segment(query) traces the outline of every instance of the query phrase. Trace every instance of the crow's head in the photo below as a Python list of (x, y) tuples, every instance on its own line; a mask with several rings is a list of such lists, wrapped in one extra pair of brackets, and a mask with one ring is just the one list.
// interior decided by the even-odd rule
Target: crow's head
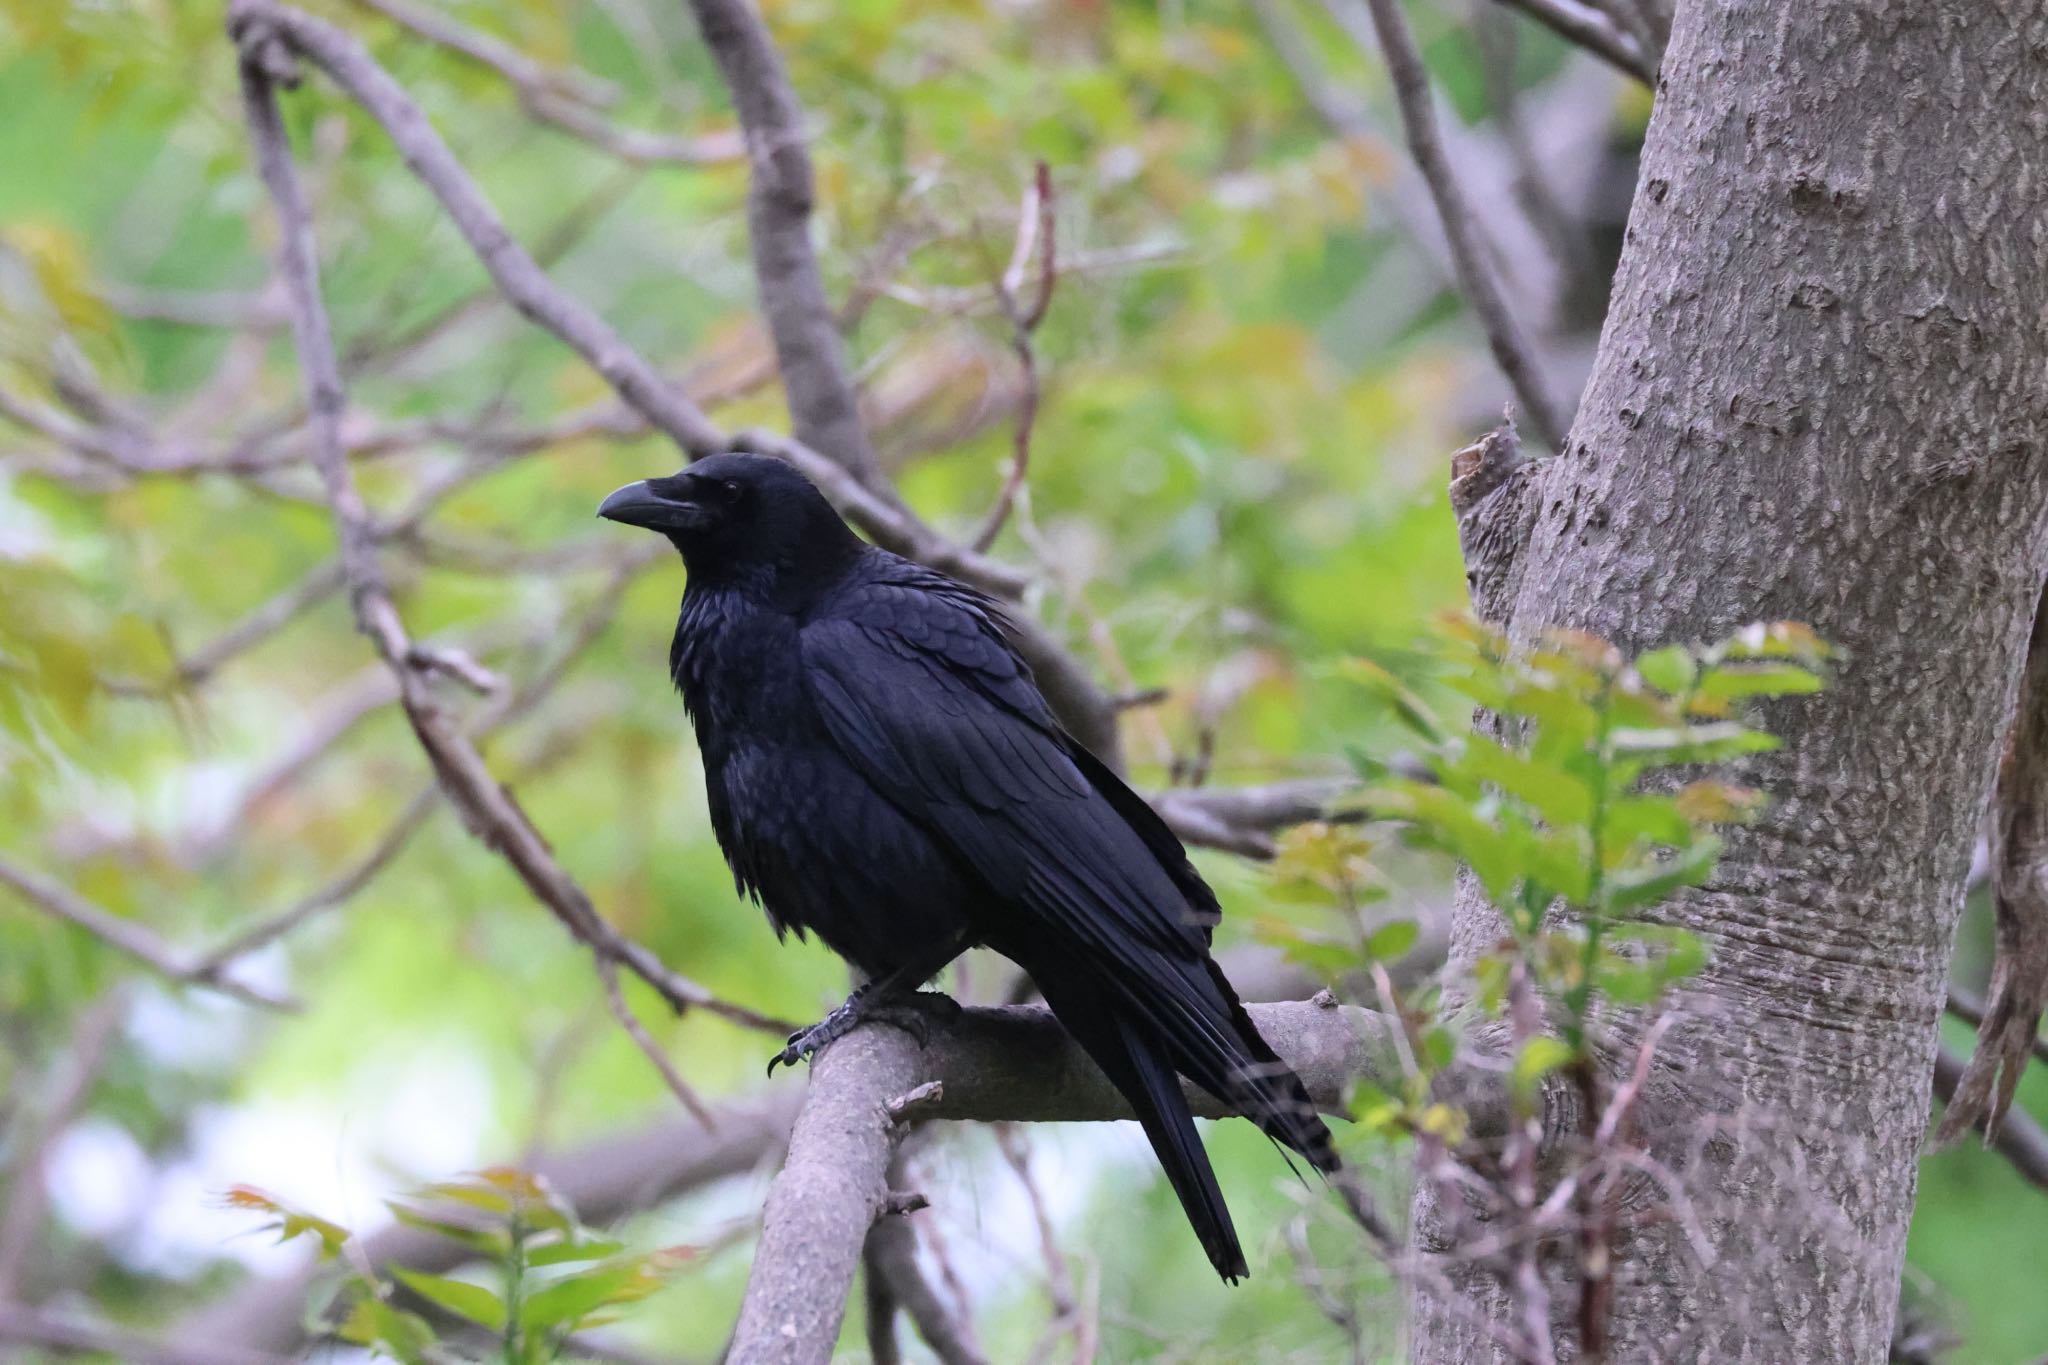
[(627, 484), (608, 496), (597, 511), (600, 517), (661, 532), (678, 547), (693, 577), (739, 574), (751, 577), (834, 569), (863, 545), (806, 477), (782, 459), (730, 452), (700, 459), (676, 475)]

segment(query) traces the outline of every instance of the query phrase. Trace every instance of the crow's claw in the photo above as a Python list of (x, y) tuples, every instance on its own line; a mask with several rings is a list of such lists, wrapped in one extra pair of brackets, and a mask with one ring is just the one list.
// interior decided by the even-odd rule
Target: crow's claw
[(771, 1077), (778, 1066), (792, 1066), (811, 1059), (816, 1052), (866, 1022), (885, 1023), (911, 1034), (921, 1048), (928, 1044), (933, 1018), (951, 1019), (960, 1015), (961, 1007), (949, 997), (937, 992), (918, 992), (877, 998), (858, 992), (814, 1026), (789, 1035), (785, 1048), (769, 1060), (766, 1070)]

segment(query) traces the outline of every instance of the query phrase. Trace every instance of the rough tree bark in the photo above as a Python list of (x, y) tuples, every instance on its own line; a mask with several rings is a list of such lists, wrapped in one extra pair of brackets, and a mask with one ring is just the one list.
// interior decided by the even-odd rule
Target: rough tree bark
[[(1733, 836), (1714, 881), (1660, 912), (1708, 939), (1714, 958), (1665, 1044), (1638, 1137), (1697, 1203), (1703, 1246), (1672, 1219), (1638, 1218), (1618, 1249), (1615, 1360), (1883, 1361), (1894, 1315), (1949, 952), (1972, 842), (1985, 811), (2048, 561), (2048, 15), (2036, 0), (1693, 0), (1679, 5), (1602, 350), (1567, 451), (1534, 475), (1535, 525), (1515, 567), (1512, 630), (1522, 638), (1547, 625), (1589, 629), (1633, 651), (1670, 640), (1713, 640), (1756, 618), (1805, 620), (1843, 651), (1826, 694), (1773, 704), (1766, 719), (1787, 743), (1744, 774), (1774, 798), (1759, 822)], [(1461, 1294), (1418, 1294), (1411, 1309), (1418, 1361), (1500, 1359), (1481, 1319), (1505, 1323), (1513, 1306), (1491, 1278), (1440, 1247), (1426, 1248)], [(1483, 904), (1459, 905), (1453, 956), (1470, 962), (1495, 932)], [(1631, 1051), (1640, 1026), (1617, 1021), (1615, 1054)]]

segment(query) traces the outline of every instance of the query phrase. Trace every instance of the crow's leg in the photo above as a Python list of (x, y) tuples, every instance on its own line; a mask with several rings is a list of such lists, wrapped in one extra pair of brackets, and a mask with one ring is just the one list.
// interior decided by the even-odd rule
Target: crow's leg
[(941, 948), (865, 982), (853, 990), (846, 1001), (813, 1026), (791, 1034), (784, 1049), (769, 1060), (767, 1070), (771, 1077), (777, 1066), (793, 1066), (867, 1021), (885, 1022), (912, 1032), (922, 1046), (928, 1039), (931, 1014), (957, 1015), (960, 1006), (938, 992), (919, 992), (914, 988), (940, 971), (968, 946), (965, 938), (955, 938)]

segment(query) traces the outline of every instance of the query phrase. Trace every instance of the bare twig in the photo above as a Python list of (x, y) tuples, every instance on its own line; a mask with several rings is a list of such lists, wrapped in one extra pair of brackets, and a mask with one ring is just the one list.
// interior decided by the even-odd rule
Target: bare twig
[[(890, 1195), (885, 1212), (869, 1229), (862, 1256), (867, 1279), (869, 1339), (878, 1365), (886, 1358), (884, 1352), (896, 1350), (893, 1320), (898, 1310), (907, 1315), (942, 1365), (987, 1365), (965, 1320), (942, 1299), (918, 1263), (918, 1223), (905, 1212), (898, 1213)], [(904, 1184), (911, 1172), (907, 1152), (899, 1150), (888, 1170), (891, 1188)], [(919, 1207), (924, 1205), (924, 1196), (916, 1195)]]
[(1937, 1144), (1950, 1142), (1975, 1126), (1992, 1139), (2008, 1110), (2029, 1053), (2040, 1048), (2039, 1025), (2048, 1000), (2048, 595), (2037, 608), (2013, 731), (1997, 781), (1997, 824), (1992, 871), (1996, 942), (1988, 999), (1981, 1018), (1976, 1049), (1936, 1133)]
[(1564, 38), (1603, 59), (1619, 70), (1652, 87), (1657, 84), (1658, 59), (1646, 51), (1636, 37), (1616, 24), (1612, 17), (1582, 0), (1500, 0), (1532, 17)]
[(803, 112), (776, 46), (752, 0), (690, 0), (705, 42), (719, 66), (744, 131), (749, 159), (748, 233), (761, 304), (774, 344), (796, 440), (838, 463), (871, 492), (893, 503), (862, 422), (835, 314), (828, 300), (809, 235), (815, 188)]
[[(1420, 53), (1399, 0), (1364, 0), (1388, 68), (1410, 150), (1435, 202), (1458, 281), (1486, 335), (1495, 358), (1539, 438), (1552, 449), (1559, 449), (1569, 427), (1568, 413), (1554, 402), (1544, 383), (1531, 345), (1511, 312), (1493, 266), (1481, 245), (1474, 208), (1467, 200), (1445, 150)], [(1350, 30), (1352, 0), (1324, 0), (1334, 14)]]
[(1352, 1365), (1365, 1365), (1368, 1359), (1359, 1313), (1344, 1295), (1353, 1288), (1353, 1277), (1347, 1274), (1333, 1274), (1322, 1265), (1309, 1242), (1307, 1215), (1296, 1215), (1283, 1226), (1283, 1238), (1295, 1265), (1295, 1279), (1325, 1319), (1343, 1333)]
[(56, 1061), (55, 1075), (44, 1103), (11, 1142), (16, 1153), (4, 1208), (0, 1208), (0, 1305), (20, 1297), (22, 1274), (42, 1235), (48, 1204), (46, 1180), (49, 1150), (80, 1111), (96, 1083), (127, 1010), (128, 992), (119, 984), (86, 1009)]
[[(9, 887), (31, 906), (81, 928), (103, 942), (173, 981), (196, 980), (174, 949), (146, 926), (119, 916), (44, 876), (0, 859), (0, 883)], [(256, 1006), (271, 1009), (294, 1009), (297, 1005), (290, 997), (261, 990), (224, 977), (194, 981), (199, 985)]]
[(1336, 799), (1357, 785), (1350, 779), (1334, 777), (1302, 779), (1242, 787), (1172, 788), (1152, 793), (1148, 800), (1180, 838), (1189, 843), (1258, 858), (1271, 858), (1275, 852), (1271, 832), (1309, 821), (1333, 819), (1331, 808)]
[(108, 1357), (133, 1365), (289, 1365), (288, 1358), (202, 1338), (186, 1339), (154, 1338), (106, 1324), (65, 1316), (38, 1308), (0, 1303), (0, 1341), (32, 1346), (62, 1354), (82, 1354)]
[(739, 137), (726, 133), (697, 138), (676, 138), (613, 125), (596, 110), (618, 102), (618, 88), (581, 71), (545, 66), (508, 44), (460, 23), (443, 13), (397, 0), (355, 0), (428, 41), (459, 54), (508, 81), (529, 114), (628, 162), (694, 164), (733, 160), (744, 153)]
[[(1987, 1136), (1987, 1144), (2001, 1154), (2026, 1181), (2040, 1189), (2048, 1190), (2048, 1134), (2038, 1122), (2024, 1112), (2007, 1112), (1994, 1133)], [(1965, 1062), (1945, 1047), (1937, 1051), (1933, 1081), (1934, 1092), (1945, 1104), (1952, 1102), (1965, 1076)], [(1981, 1131), (1983, 1119), (1976, 1120)]]
[[(363, 858), (309, 895), (280, 912), (256, 920), (205, 954), (187, 972), (192, 980), (214, 980), (238, 958), (292, 932), (316, 915), (344, 904), (373, 881), (407, 845), (443, 796), (440, 785), (429, 781), (410, 800)], [(650, 547), (617, 566), (612, 581), (563, 642), (554, 659), (512, 693), (498, 697), (471, 722), (469, 735), (477, 741), (526, 714), (550, 693), (611, 620), (626, 587), (650, 563), (659, 547)], [(549, 634), (560, 633), (550, 625)]]
[(277, 913), (265, 917), (236, 932), (198, 959), (188, 970), (188, 979), (213, 983), (232, 962), (291, 933), (322, 912), (344, 904), (377, 877), (407, 845), (438, 804), (442, 794), (439, 786), (430, 782), (416, 792), (365, 856), (320, 888)]
[(691, 1114), (708, 1128), (716, 1121), (700, 1098), (669, 1060), (665, 1052), (633, 1011), (623, 992), (615, 960), (600, 953), (595, 960), (595, 965), (604, 989), (608, 1007), (612, 1015), (633, 1042), (654, 1066), (670, 1090)]
[(205, 645), (182, 658), (178, 666), (180, 680), (193, 686), (213, 676), (225, 663), (278, 632), (302, 614), (341, 589), (345, 582), (339, 557), (322, 562), (315, 569), (275, 595)]
[(1251, 8), (1272, 46), (1310, 106), (1336, 136), (1364, 143), (1376, 142), (1377, 136), (1361, 104), (1331, 81), (1309, 37), (1282, 7), (1280, 0), (1251, 0)]
[[(1010, 325), (1012, 350), (1018, 361), (1022, 385), (1014, 425), (1012, 459), (999, 493), (983, 522), (967, 543), (979, 553), (988, 550), (1007, 521), (1028, 473), (1032, 436), (1041, 399), (1041, 381), (1033, 337), (1049, 308), (1058, 277), (1055, 234), (1056, 210), (1050, 168), (1041, 160), (1020, 211), (1018, 236), (1010, 264), (997, 283), (998, 301)], [(1039, 262), (1035, 294), (1028, 305), (1020, 300), (1024, 273), (1035, 251)]]
[(367, 717), (389, 705), (397, 696), (397, 688), (387, 670), (372, 664), (307, 706), (301, 726), (296, 730), (288, 747), (242, 784), (234, 797), (189, 835), (183, 856), (192, 864), (208, 864), (245, 831), (248, 819), (295, 783), (346, 739)]
[(997, 1125), (995, 1135), (1000, 1152), (1024, 1191), (1030, 1209), (1042, 1259), (1045, 1265), (1047, 1291), (1054, 1310), (1054, 1319), (1047, 1330), (1052, 1333), (1079, 1329), (1077, 1299), (1067, 1258), (1061, 1250), (1048, 1208), (1031, 1168), (1027, 1138), (1011, 1125)]
[(522, 90), (543, 90), (599, 109), (618, 104), (623, 94), (615, 84), (578, 69), (544, 64), (506, 42), (461, 23), (437, 9), (415, 6), (403, 0), (354, 0), (359, 5), (371, 9), (430, 42), (450, 50), (495, 73)]
[[(1015, 600), (1029, 583), (1028, 574), (941, 537), (900, 505), (891, 493), (872, 490), (850, 467), (801, 441), (762, 431), (743, 431), (727, 439), (679, 389), (667, 382), (588, 308), (558, 288), (511, 237), (475, 184), (403, 90), (346, 33), (272, 0), (234, 0), (233, 22), (239, 30), (261, 24), (267, 51), (282, 42), (316, 62), (384, 127), (420, 179), (439, 200), (497, 284), (521, 312), (565, 341), (599, 372), (625, 401), (692, 458), (728, 447), (787, 458), (817, 484), (848, 519), (882, 545), (1000, 596)], [(1013, 623), (1013, 635), (1053, 708), (1076, 737), (1113, 767), (1119, 764), (1114, 710), (1077, 662), (1033, 622), (1022, 618)], [(760, 58), (751, 47), (767, 40), (749, 12), (731, 18), (751, 64)], [(816, 420), (830, 423), (830, 380), (819, 379)], [(794, 280), (816, 266), (791, 259), (779, 261)], [(793, 207), (778, 198), (772, 210), (786, 220)], [(822, 365), (829, 352), (815, 344), (807, 354)], [(814, 324), (807, 303), (801, 311), (805, 335)]]

